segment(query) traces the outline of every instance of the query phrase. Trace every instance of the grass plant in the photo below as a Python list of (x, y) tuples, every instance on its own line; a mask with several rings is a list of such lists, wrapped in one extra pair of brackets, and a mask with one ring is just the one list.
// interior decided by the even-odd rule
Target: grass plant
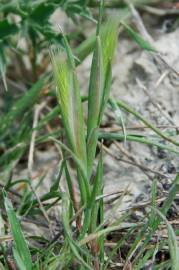
[[(179, 269), (178, 254), (178, 232), (170, 223), (167, 216), (169, 211), (176, 205), (176, 200), (179, 190), (179, 175), (173, 180), (169, 190), (161, 205), (157, 204), (158, 194), (158, 179), (154, 178), (151, 190), (151, 202), (144, 217), (137, 223), (130, 223), (130, 217), (135, 210), (128, 210), (113, 222), (105, 219), (104, 168), (104, 156), (103, 143), (116, 141), (135, 142), (166, 151), (175, 155), (179, 155), (177, 132), (163, 132), (123, 100), (115, 100), (110, 95), (112, 80), (112, 67), (121, 26), (139, 47), (149, 53), (158, 55), (156, 49), (140, 35), (133, 30), (126, 21), (130, 13), (124, 1), (98, 2), (92, 1), (58, 1), (51, 1), (31, 1), (25, 6), (24, 1), (20, 1), (18, 6), (15, 0), (0, 6), (0, 10), (4, 15), (13, 12), (21, 18), (19, 25), (10, 23), (4, 17), (0, 24), (3, 35), (3, 40), (0, 44), (2, 48), (0, 55), (0, 68), (4, 85), (8, 88), (5, 75), (7, 62), (3, 58), (8, 46), (12, 49), (14, 42), (8, 38), (21, 33), (23, 26), (28, 26), (28, 37), (33, 45), (31, 64), (32, 78), (33, 85), (2, 115), (0, 130), (0, 145), (2, 152), (0, 159), (1, 175), (4, 180), (1, 184), (0, 227), (0, 269), (38, 270), (77, 269), (103, 270), (112, 269), (113, 264), (123, 270), (132, 269), (136, 270), (145, 269), (146, 265), (151, 264), (152, 269)], [(30, 173), (23, 179), (12, 180), (13, 170), (25, 154), (31, 144), (34, 132), (39, 133), (34, 139), (35, 147), (49, 143), (54, 144), (59, 151), (61, 157), (57, 174), (52, 181), (52, 185), (48, 192), (38, 197), (36, 193), (44, 180), (44, 176), (37, 177), (36, 184), (32, 189), (32, 178)], [(52, 29), (49, 20), (51, 14), (56, 10), (59, 5), (74, 21), (80, 11), (80, 16), (96, 23), (96, 32), (73, 50), (70, 44), (71, 37), (61, 32), (57, 35)], [(50, 82), (51, 76), (47, 70), (37, 81), (38, 71), (36, 55), (45, 46), (49, 38), (55, 45), (50, 51), (51, 64), (54, 82)], [(76, 68), (91, 52), (92, 56), (87, 96), (82, 96)], [(57, 104), (51, 110), (44, 113), (36, 126), (31, 127), (32, 119), (32, 108), (37, 102), (51, 96), (57, 99)], [(135, 118), (153, 133), (148, 135), (132, 133), (127, 129), (122, 111)], [(121, 127), (121, 132), (104, 132), (101, 126), (107, 105), (116, 116), (116, 124)], [(24, 220), (40, 224), (49, 232), (49, 237), (26, 234), (22, 224)], [(60, 204), (61, 214), (58, 223), (59, 233), (54, 233), (49, 210)], [(113, 16), (103, 21), (104, 6), (108, 7), (120, 5), (123, 12), (123, 17)], [(160, 225), (165, 226), (167, 233), (167, 240), (159, 237), (156, 243), (155, 237), (160, 230)], [(114, 244), (109, 248), (105, 245), (109, 243), (107, 237), (115, 232), (119, 235)], [(44, 132), (45, 128), (55, 121), (60, 117), (62, 125)], [(93, 18), (89, 8), (99, 7), (97, 20)], [(159, 253), (165, 251), (168, 257), (161, 261), (157, 258)], [(67, 190), (61, 190), (61, 177), (65, 178)], [(119, 250), (123, 252), (119, 266), (115, 256), (119, 257)], [(142, 5), (142, 1), (134, 1), (137, 7)], [(48, 95), (44, 94), (47, 88), (53, 89)], [(155, 3), (155, 1), (144, 1), (148, 4)], [(83, 107), (88, 106), (86, 115)], [(124, 228), (126, 222), (131, 224)]]

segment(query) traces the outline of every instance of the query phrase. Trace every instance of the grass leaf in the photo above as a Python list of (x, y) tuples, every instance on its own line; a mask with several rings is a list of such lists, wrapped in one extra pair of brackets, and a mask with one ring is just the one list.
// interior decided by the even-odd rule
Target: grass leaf
[(164, 133), (159, 130), (161, 129), (159, 129), (152, 124), (147, 120), (139, 113), (126, 104), (124, 101), (118, 100), (117, 103), (119, 107), (123, 109), (129, 113), (130, 113), (140, 120), (142, 122), (148, 127), (152, 130), (158, 135), (162, 138), (171, 143), (177, 146), (179, 146), (179, 142), (171, 138), (171, 136), (168, 136)]
[(179, 248), (176, 236), (174, 231), (172, 227), (166, 218), (159, 210), (155, 208), (154, 210), (163, 220), (166, 223), (168, 232), (168, 240), (169, 248), (171, 259), (171, 265), (172, 270), (178, 270), (179, 268)]
[(103, 92), (103, 80), (104, 82), (102, 63), (102, 55), (100, 38), (101, 37), (97, 36), (96, 41), (93, 57), (91, 69), (90, 80), (89, 88), (88, 103), (88, 111), (87, 132), (87, 140), (93, 142), (87, 145), (88, 161), (88, 174), (89, 178), (91, 176), (92, 166), (93, 161), (95, 157), (97, 141), (97, 137), (96, 135), (98, 124), (98, 120), (100, 111), (101, 103)]
[(91, 68), (90, 79), (89, 89), (88, 104), (88, 112), (87, 133), (87, 138), (89, 138), (90, 134), (91, 134), (93, 129), (95, 129), (98, 125), (98, 120), (100, 109), (102, 96), (103, 88), (103, 81), (104, 79), (102, 63), (102, 54), (100, 37), (98, 35), (96, 38), (96, 42), (93, 57)]
[[(87, 147), (88, 157), (88, 176), (91, 177), (92, 166), (92, 162), (95, 157), (97, 141), (95, 135), (94, 129), (97, 129), (100, 125), (100, 124), (107, 100), (108, 100), (111, 83), (112, 74), (111, 69), (111, 61), (113, 58), (115, 49), (117, 42), (117, 31), (119, 20), (115, 17), (109, 19), (102, 29), (98, 29), (91, 68), (89, 88), (88, 103), (88, 110), (87, 133), (87, 139), (93, 141), (93, 147)], [(101, 26), (99, 22), (98, 27)], [(89, 156), (89, 152), (91, 153)]]
[(153, 52), (157, 52), (157, 50), (147, 41), (142, 38), (142, 36), (141, 36), (130, 27), (130, 26), (123, 22), (120, 23), (124, 26), (124, 27), (129, 35), (142, 49)]
[(100, 32), (100, 36), (102, 49), (103, 60), (104, 76), (106, 76), (107, 71), (109, 63), (113, 60), (115, 50), (117, 45), (118, 29), (119, 24), (119, 20), (118, 16), (112, 16), (114, 17), (110, 17)]
[(26, 270), (27, 269), (26, 266), (20, 256), (16, 248), (14, 246), (13, 248), (13, 255), (15, 259), (17, 265), (19, 269), (20, 270)]
[(63, 201), (62, 208), (62, 212), (63, 222), (65, 233), (65, 234), (67, 238), (68, 243), (73, 254), (79, 262), (79, 264), (84, 266), (86, 270), (87, 269), (92, 270), (92, 269), (83, 259), (80, 255), (79, 250), (79, 248), (72, 238), (71, 233), (70, 227), (69, 224), (69, 202), (66, 194), (64, 192), (62, 195), (62, 203)]
[(125, 136), (124, 134), (112, 132), (104, 132), (100, 131), (99, 134), (99, 139), (110, 140), (108, 141), (118, 140), (122, 141), (126, 139), (126, 141), (132, 141), (144, 144), (151, 146), (154, 146), (160, 149), (166, 150), (170, 152), (177, 153), (175, 154), (179, 155), (179, 150), (178, 150), (175, 148), (168, 145), (163, 144), (159, 142), (158, 143), (159, 138), (158, 140), (150, 139), (148, 137), (141, 135), (141, 136), (137, 134), (129, 134)]
[(39, 96), (41, 90), (44, 84), (44, 80), (43, 78), (39, 80), (14, 104), (11, 109), (1, 120), (0, 132), (0, 136), (5, 136), (6, 133), (8, 129), (13, 122), (18, 116), (22, 116), (24, 112), (25, 112), (29, 109), (31, 109), (34, 104), (37, 100)]
[[(27, 270), (31, 270), (33, 269), (32, 264), (30, 252), (24, 236), (21, 229), (20, 225), (15, 213), (11, 202), (8, 198), (6, 192), (3, 192), (4, 199), (4, 203), (5, 207), (8, 217), (9, 222), (11, 227), (12, 234), (14, 242), (15, 258), (18, 265), (19, 267), (19, 263), (25, 266)], [(20, 268), (23, 269), (25, 268)]]

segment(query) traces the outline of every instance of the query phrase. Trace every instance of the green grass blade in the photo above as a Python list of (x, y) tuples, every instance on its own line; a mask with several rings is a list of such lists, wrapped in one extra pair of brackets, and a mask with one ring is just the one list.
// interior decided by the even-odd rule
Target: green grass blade
[(112, 109), (113, 110), (115, 115), (116, 121), (122, 128), (122, 129), (124, 136), (124, 143), (126, 140), (126, 135), (127, 137), (126, 130), (124, 122), (124, 119), (122, 115), (122, 113), (119, 107), (116, 102), (113, 98), (110, 98), (109, 101), (110, 104)]
[(64, 228), (68, 243), (73, 254), (76, 258), (78, 260), (79, 264), (84, 266), (86, 270), (87, 269), (92, 270), (92, 268), (84, 261), (79, 252), (79, 248), (72, 238), (71, 232), (69, 224), (70, 217), (69, 216), (69, 205), (67, 196), (63, 192), (62, 197), (62, 215)]
[(124, 27), (129, 35), (142, 49), (153, 52), (157, 52), (157, 50), (147, 41), (142, 38), (142, 36), (141, 36), (130, 27), (130, 26), (123, 22), (120, 23), (124, 26)]
[(147, 251), (146, 251), (145, 255), (141, 258), (138, 264), (138, 265), (133, 268), (134, 270), (138, 270), (145, 269), (145, 266), (149, 260), (152, 256), (154, 252), (154, 251), (155, 250), (151, 249)]
[(112, 80), (112, 70), (111, 63), (114, 57), (114, 54), (117, 44), (119, 18), (116, 16), (109, 18), (107, 22), (104, 26), (104, 28), (101, 28), (100, 34), (102, 50), (103, 69), (104, 75), (103, 90), (101, 104), (100, 111), (98, 119), (98, 124), (99, 126), (102, 119), (103, 113), (107, 103), (109, 96)]
[(66, 178), (66, 181), (68, 186), (68, 190), (69, 192), (70, 198), (73, 203), (74, 209), (75, 207), (75, 201), (74, 194), (73, 185), (69, 171), (67, 166), (67, 162), (65, 162), (64, 166)]
[(158, 135), (162, 138), (173, 144), (177, 146), (179, 146), (179, 142), (178, 142), (174, 140), (170, 137), (163, 133), (156, 127), (150, 123), (139, 113), (126, 104), (125, 102), (120, 100), (121, 101), (117, 101), (118, 106), (128, 112), (132, 114), (147, 126), (151, 129)]
[(101, 194), (102, 184), (103, 165), (102, 160), (102, 153), (101, 153), (97, 168), (96, 174), (94, 178), (94, 181), (89, 199), (87, 203), (83, 226), (83, 229), (80, 237), (81, 240), (82, 238), (88, 230), (90, 225), (90, 229), (92, 233), (96, 228), (97, 224), (97, 216), (99, 208), (99, 202), (96, 202), (96, 200), (97, 196)]
[[(88, 176), (91, 176), (92, 167), (92, 163), (94, 159), (96, 150), (97, 141), (95, 135), (93, 138), (94, 129), (98, 128), (100, 124), (104, 110), (106, 104), (109, 96), (109, 90), (110, 90), (112, 74), (111, 73), (111, 59), (113, 59), (115, 49), (117, 42), (117, 30), (119, 22), (119, 18), (118, 20), (115, 16), (114, 18), (110, 18), (102, 29), (103, 30), (99, 29), (100, 21), (98, 25), (97, 34), (92, 63), (91, 69), (89, 89), (88, 106), (87, 136), (87, 139), (93, 141), (93, 147), (87, 148), (88, 156)], [(103, 4), (101, 1), (101, 5)], [(89, 156), (89, 152), (91, 153)]]
[(31, 109), (34, 104), (37, 100), (39, 96), (41, 90), (44, 84), (44, 79), (41, 79), (35, 83), (19, 100), (15, 103), (11, 109), (1, 120), (0, 132), (0, 136), (4, 136), (7, 130), (11, 125), (15, 119), (19, 116), (20, 116), (29, 109)]
[[(153, 181), (151, 191), (151, 199), (152, 203), (151, 203), (153, 208), (152, 208), (149, 221), (149, 226), (153, 226), (152, 225), (153, 220), (155, 220), (156, 214), (154, 210), (152, 209), (157, 207), (156, 198), (157, 200), (157, 181), (156, 177)], [(150, 223), (151, 221), (151, 225)]]
[[(18, 254), (18, 259), (19, 257), (22, 262), (24, 266), (25, 265), (27, 270), (31, 270), (33, 269), (32, 264), (30, 252), (28, 246), (26, 242), (23, 234), (18, 220), (15, 213), (11, 202), (8, 198), (5, 192), (3, 192), (4, 198), (4, 203), (8, 218), (10, 224), (14, 242), (14, 246), (17, 252), (16, 255)], [(17, 259), (17, 256), (14, 258)]]
[[(104, 246), (105, 240), (105, 236), (103, 235), (102, 234), (100, 238), (99, 236), (99, 241), (100, 255), (99, 253), (100, 258), (101, 266), (104, 266), (105, 256), (105, 244)], [(104, 224), (104, 202), (102, 198), (99, 202), (99, 224)], [(101, 194), (102, 196), (103, 194), (103, 189), (102, 187)]]
[[(82, 246), (88, 243), (88, 242), (93, 241), (101, 237), (101, 236), (109, 234), (111, 232), (119, 230), (121, 228), (121, 224), (119, 225), (113, 225), (106, 228), (90, 234), (86, 236), (86, 237), (79, 241), (79, 245)], [(128, 215), (129, 217), (129, 213), (125, 214), (121, 217), (120, 218), (118, 221), (118, 223), (121, 223)]]
[[(98, 164), (98, 165), (96, 173), (96, 177), (93, 185), (93, 189), (91, 195), (92, 210), (91, 221), (91, 230), (92, 232), (95, 231), (98, 225), (104, 224), (104, 210), (103, 199), (100, 199), (98, 203), (97, 204), (96, 199), (98, 195), (102, 195), (103, 189), (103, 157), (102, 148), (101, 151)], [(104, 235), (101, 235), (96, 243), (99, 244), (99, 253), (100, 265), (102, 266), (104, 262), (104, 252), (105, 254), (104, 247), (104, 239), (105, 239)], [(101, 230), (103, 227), (104, 226), (101, 226)]]
[(93, 51), (94, 45), (96, 40), (96, 36), (95, 34), (91, 36), (83, 41), (74, 51), (75, 54), (80, 63)]
[(53, 182), (53, 184), (51, 188), (50, 187), (50, 192), (52, 192), (52, 193), (56, 191), (58, 191), (60, 182), (62, 175), (65, 165), (65, 161), (63, 159), (60, 164), (60, 168), (58, 173)]
[(98, 126), (98, 120), (101, 102), (103, 87), (103, 78), (102, 58), (101, 43), (100, 38), (98, 35), (96, 38), (96, 43), (94, 51), (91, 69), (90, 80), (89, 88), (88, 105), (88, 112), (87, 133), (87, 137), (88, 139), (93, 130), (94, 129)]
[(80, 187), (81, 195), (83, 199), (83, 203), (86, 203), (89, 196), (90, 188), (88, 179), (86, 169), (83, 164), (81, 160), (64, 144), (61, 142), (57, 140), (53, 137), (51, 137), (51, 141), (52, 140), (61, 146), (63, 150), (67, 151), (71, 156), (75, 163), (78, 169), (77, 168), (78, 178), (79, 185)]
[(110, 91), (112, 80), (112, 72), (111, 63), (109, 62), (105, 76), (105, 80), (103, 93), (101, 105), (98, 121), (98, 124), (100, 124), (100, 122), (101, 122), (104, 111), (105, 108), (109, 98)]
[(124, 135), (124, 134), (119, 133), (115, 133), (111, 132), (111, 133), (101, 131), (100, 133), (99, 131), (99, 139), (110, 140), (118, 140), (122, 141), (126, 139), (126, 141), (132, 141), (144, 144), (151, 146), (154, 146), (159, 148), (160, 149), (166, 150), (170, 152), (172, 152), (178, 155), (179, 155), (179, 151), (178, 151), (174, 148), (164, 144), (158, 142), (158, 141), (151, 139), (148, 138), (144, 136), (140, 136), (137, 134), (135, 135), (131, 134), (131, 135), (129, 134), (125, 136)]
[[(136, 247), (140, 244), (142, 238), (143, 239), (144, 237), (144, 243), (143, 241), (141, 248), (140, 246), (140, 251), (137, 258), (140, 258), (140, 255), (142, 255), (147, 245), (151, 239), (153, 234), (154, 234), (158, 227), (161, 221), (161, 218), (157, 216), (153, 217), (153, 210), (152, 213), (152, 221), (150, 217), (148, 221), (143, 227), (141, 233), (140, 231), (136, 238), (136, 239), (132, 245), (129, 252), (128, 253), (127, 258), (129, 258), (134, 251)], [(160, 210), (163, 215), (166, 215), (172, 204), (176, 196), (176, 195), (179, 191), (179, 175), (178, 173), (174, 181), (173, 182), (172, 186), (169, 191), (168, 197), (167, 198), (164, 202), (163, 205)], [(137, 260), (135, 263), (137, 264)], [(146, 231), (149, 230), (149, 232)]]
[(161, 209), (161, 211), (163, 215), (166, 215), (168, 211), (171, 206), (172, 203), (176, 196), (176, 195), (179, 191), (179, 173), (178, 173), (175, 178), (175, 180), (174, 180), (172, 185), (169, 191), (167, 199), (165, 200)]
[(161, 218), (166, 224), (167, 225), (168, 237), (168, 242), (171, 259), (171, 262), (172, 270), (178, 270), (179, 268), (179, 248), (176, 237), (175, 233), (172, 227), (166, 218), (159, 210), (155, 208), (154, 210)]
[(100, 32), (100, 36), (102, 49), (103, 61), (104, 76), (106, 76), (107, 71), (109, 63), (113, 60), (114, 56), (115, 49), (117, 45), (118, 29), (119, 24), (119, 20), (118, 16), (112, 16), (114, 17), (110, 17), (104, 26), (104, 27)]
[(19, 270), (26, 270), (27, 269), (26, 266), (23, 261), (19, 255), (19, 254), (16, 248), (14, 246), (13, 248), (13, 255), (14, 257)]
[(96, 29), (96, 36), (98, 36), (101, 28), (102, 18), (103, 18), (104, 4), (104, 0), (100, 0), (99, 10), (98, 21)]
[(129, 229), (129, 231), (125, 233), (123, 237), (119, 240), (114, 248), (111, 248), (113, 249), (109, 252), (108, 257), (104, 266), (102, 269), (103, 270), (107, 270), (112, 259), (117, 253), (118, 249), (119, 251), (121, 246), (122, 248), (123, 243), (124, 245), (125, 243), (132, 233), (134, 233), (135, 230), (137, 225)]
[[(77, 58), (81, 63), (85, 58), (86, 56), (90, 54), (93, 50), (96, 39), (96, 35), (94, 34), (88, 38), (81, 43), (74, 51), (75, 54)], [(121, 19), (125, 18), (124, 19), (124, 20), (128, 17), (130, 17), (130, 14), (128, 9), (123, 10), (123, 11), (116, 14), (115, 16), (117, 21), (116, 20), (117, 27), (120, 23)], [(100, 36), (104, 36), (104, 42), (105, 40), (106, 24), (102, 24), (104, 25), (101, 25), (100, 34)]]
[(95, 130), (94, 128), (88, 138), (87, 145), (87, 149), (88, 165), (88, 176), (90, 179), (92, 168), (93, 165), (96, 152), (96, 148), (98, 139), (98, 130), (96, 127)]
[[(100, 195), (102, 187), (102, 183), (103, 169), (103, 164), (102, 153), (100, 153), (100, 156), (96, 172), (96, 175), (94, 181), (93, 187), (91, 193), (91, 197), (89, 203), (89, 207), (92, 208), (94, 207), (96, 203), (96, 199), (98, 195)], [(93, 220), (92, 218), (92, 222), (96, 222)]]
[(83, 165), (83, 164), (79, 158), (78, 160), (78, 157), (64, 144), (60, 141), (59, 141), (52, 137), (50, 137), (51, 140), (55, 142), (61, 146), (63, 150), (67, 151), (69, 153), (76, 164), (80, 169), (81, 175), (82, 173), (83, 178), (87, 180), (87, 176), (86, 171)]
[(100, 111), (102, 96), (104, 75), (103, 74), (102, 59), (102, 55), (100, 38), (98, 35), (96, 38), (96, 43), (94, 51), (91, 69), (88, 100), (88, 111), (87, 132), (87, 140), (92, 142), (91, 143), (87, 145), (88, 161), (88, 177), (92, 176), (91, 175), (92, 169), (92, 165), (95, 157), (97, 141), (96, 130), (98, 126), (98, 120)]

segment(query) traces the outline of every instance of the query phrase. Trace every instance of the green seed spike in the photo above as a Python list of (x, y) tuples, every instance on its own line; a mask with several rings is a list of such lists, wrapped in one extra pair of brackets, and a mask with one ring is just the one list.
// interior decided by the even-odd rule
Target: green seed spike
[[(59, 51), (58, 53), (51, 52), (52, 63), (54, 76), (57, 87), (57, 96), (61, 111), (62, 118), (67, 138), (69, 144), (71, 149), (83, 163), (86, 168), (86, 148), (85, 144), (84, 123), (81, 100), (77, 78), (73, 64), (72, 54), (70, 50), (69, 46), (65, 47), (67, 52), (67, 58), (64, 53)], [(64, 42), (67, 44), (67, 41)]]

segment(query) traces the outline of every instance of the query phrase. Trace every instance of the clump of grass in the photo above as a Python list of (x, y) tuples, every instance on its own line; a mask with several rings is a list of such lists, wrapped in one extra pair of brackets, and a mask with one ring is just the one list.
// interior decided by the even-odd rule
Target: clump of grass
[[(79, 89), (78, 82), (75, 70), (75, 62), (69, 45), (65, 36), (63, 37), (66, 54), (64, 57), (64, 52), (52, 53), (53, 72), (57, 88), (57, 95), (61, 111), (61, 115), (63, 122), (69, 150), (65, 147), (67, 154), (73, 153), (72, 158), (76, 164), (77, 178), (80, 190), (80, 202), (77, 207), (74, 197), (74, 184), (70, 177), (66, 166), (66, 174), (72, 207), (74, 212), (83, 207), (83, 212), (81, 213), (80, 224), (78, 222), (78, 234), (77, 238), (81, 241), (87, 234), (94, 233), (98, 227), (103, 225), (103, 206), (102, 201), (96, 202), (97, 196), (102, 194), (103, 184), (102, 178), (103, 172), (102, 149), (92, 185), (91, 180), (98, 139), (98, 132), (104, 110), (108, 100), (111, 83), (111, 63), (115, 50), (118, 32), (118, 23), (116, 18), (111, 18), (106, 24), (100, 32), (101, 22), (102, 8), (100, 8), (100, 18), (98, 24), (97, 29), (90, 75), (88, 98), (87, 135), (84, 126), (84, 115), (82, 109), (81, 97)], [(69, 228), (66, 223), (66, 235), (69, 243), (69, 247), (73, 253), (75, 257), (81, 258), (80, 262), (85, 266), (87, 262), (90, 266), (90, 269), (98, 269), (104, 262), (104, 240), (102, 236), (97, 241), (91, 241), (85, 248), (91, 257), (81, 254), (80, 246), (72, 246), (72, 240), (69, 236)], [(107, 42), (105, 37), (108, 37)]]
[[(65, 196), (65, 208), (63, 217), (66, 239), (66, 248), (70, 250), (73, 255), (70, 260), (75, 257), (78, 262), (81, 266), (80, 269), (106, 269), (108, 262), (105, 267), (104, 252), (104, 234), (116, 228), (115, 226), (107, 229), (103, 229), (104, 221), (103, 199), (96, 201), (96, 197), (103, 194), (103, 156), (101, 148), (97, 167), (95, 172), (93, 172), (95, 156), (99, 137), (104, 138), (113, 139), (112, 136), (122, 136), (126, 140), (132, 140), (153, 145), (155, 144), (147, 139), (128, 135), (110, 134), (99, 133), (99, 129), (104, 111), (109, 98), (112, 76), (111, 63), (113, 58), (117, 40), (117, 32), (119, 20), (115, 18), (110, 18), (101, 31), (101, 19), (102, 9), (100, 9), (100, 13), (94, 45), (89, 84), (88, 99), (87, 131), (85, 131), (84, 115), (82, 109), (80, 94), (77, 77), (75, 71), (75, 61), (67, 40), (64, 35), (63, 38), (66, 55), (64, 52), (52, 53), (53, 72), (57, 88), (57, 95), (59, 103), (67, 141), (67, 146), (59, 142), (64, 152), (64, 160), (69, 154), (75, 165), (80, 192), (80, 202), (78, 203), (75, 198), (75, 194), (74, 183), (68, 171), (68, 166), (66, 160), (66, 179), (68, 186), (70, 199)], [(115, 102), (115, 108), (119, 107), (133, 114), (153, 130), (156, 134), (174, 144), (178, 145), (174, 140), (165, 135), (121, 101)], [(128, 32), (143, 49), (154, 52), (155, 49), (124, 23), (122, 23)], [(141, 231), (146, 232), (150, 227), (150, 231), (146, 236), (148, 240), (144, 241), (142, 249), (144, 251), (147, 244), (156, 230), (161, 220), (157, 219), (152, 226), (150, 218), (148, 224), (147, 222)], [(77, 239), (74, 241), (69, 223), (74, 214), (78, 216), (76, 220), (77, 230)], [(135, 252), (140, 242), (141, 233), (139, 233), (127, 256), (126, 267), (128, 261)], [(148, 257), (152, 256), (153, 251), (146, 255), (145, 259), (140, 257), (135, 261), (136, 269), (145, 264)], [(167, 211), (176, 194), (171, 191), (169, 205), (166, 200), (164, 208)], [(177, 183), (175, 183), (173, 187), (176, 192)], [(81, 249), (81, 243), (83, 243), (83, 249)], [(114, 105), (111, 99), (110, 104)], [(92, 181), (92, 171), (94, 176)], [(69, 199), (69, 206), (67, 202)]]

